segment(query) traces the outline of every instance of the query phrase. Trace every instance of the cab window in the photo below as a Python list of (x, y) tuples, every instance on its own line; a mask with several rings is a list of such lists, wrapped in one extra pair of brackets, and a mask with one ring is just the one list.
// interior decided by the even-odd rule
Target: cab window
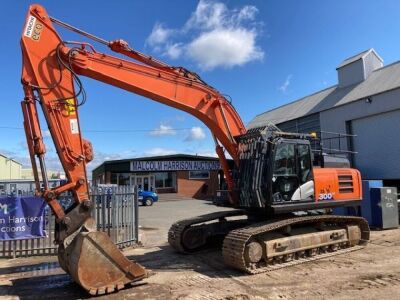
[(283, 176), (297, 175), (296, 174), (295, 161), (295, 144), (283, 143), (282, 144), (278, 144), (276, 149), (274, 163), (274, 175)]
[(298, 159), (299, 161), (300, 179), (300, 183), (302, 184), (310, 180), (311, 178), (311, 159), (310, 150), (308, 145), (300, 145), (302, 144), (298, 145), (298, 151), (299, 155)]

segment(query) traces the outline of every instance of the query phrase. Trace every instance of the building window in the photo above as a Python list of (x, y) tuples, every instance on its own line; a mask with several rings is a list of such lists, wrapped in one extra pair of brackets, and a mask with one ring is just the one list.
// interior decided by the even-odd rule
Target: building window
[(118, 174), (118, 185), (130, 185), (130, 174), (125, 174), (121, 173), (123, 174)]
[(209, 179), (210, 177), (210, 172), (208, 171), (189, 171), (189, 179)]
[(158, 188), (170, 188), (174, 187), (175, 176), (176, 174), (172, 172), (163, 172), (161, 173), (155, 173), (155, 187)]
[(110, 179), (110, 183), (113, 184), (117, 184), (117, 174), (115, 173), (111, 173)]

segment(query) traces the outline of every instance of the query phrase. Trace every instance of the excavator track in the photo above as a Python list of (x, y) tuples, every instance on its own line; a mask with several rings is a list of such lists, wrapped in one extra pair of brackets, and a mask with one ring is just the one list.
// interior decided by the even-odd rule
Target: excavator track
[[(231, 231), (224, 239), (222, 252), (224, 261), (227, 265), (239, 270), (252, 274), (267, 272), (299, 264), (361, 249), (366, 245), (369, 239), (370, 232), (368, 224), (366, 220), (359, 217), (320, 215), (318, 216), (304, 216), (264, 223), (256, 223), (249, 226)], [(259, 255), (263, 257), (256, 263), (249, 261), (256, 251), (253, 250), (253, 255), (248, 255), (251, 241), (260, 241), (261, 237), (283, 229), (289, 226), (306, 225), (307, 223), (311, 226), (319, 224), (326, 224), (328, 228), (337, 228), (337, 226), (351, 226), (357, 231), (359, 230), (360, 237), (355, 246), (350, 242), (338, 239), (336, 244), (334, 243), (328, 246), (316, 247), (300, 248), (300, 250), (289, 254), (279, 255), (268, 259), (265, 257), (267, 252), (265, 247)], [(268, 242), (261, 240), (261, 244)], [(276, 247), (276, 242), (273, 247)], [(290, 245), (289, 243), (283, 246)]]
[(181, 253), (191, 253), (198, 250), (203, 247), (199, 247), (194, 249), (190, 249), (184, 245), (184, 236), (187, 231), (195, 226), (216, 220), (220, 220), (229, 217), (242, 216), (246, 215), (246, 212), (242, 210), (235, 210), (229, 211), (217, 212), (199, 216), (178, 221), (171, 226), (168, 233), (168, 241), (171, 246), (177, 251)]

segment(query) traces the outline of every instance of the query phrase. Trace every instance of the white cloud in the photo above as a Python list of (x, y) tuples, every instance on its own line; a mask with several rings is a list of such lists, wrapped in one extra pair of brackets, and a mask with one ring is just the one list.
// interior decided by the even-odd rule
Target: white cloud
[(176, 154), (179, 152), (177, 151), (172, 149), (168, 149), (159, 147), (155, 147), (145, 151), (144, 154), (144, 155), (148, 156), (152, 156), (169, 155)]
[(88, 176), (91, 178), (92, 174), (92, 170), (100, 165), (105, 161), (112, 160), (116, 160), (130, 158), (137, 157), (138, 155), (137, 151), (135, 150), (125, 150), (117, 153), (109, 152), (104, 152), (95, 150), (94, 157), (92, 161), (88, 164), (87, 165)]
[(244, 20), (253, 20), (255, 19), (255, 15), (258, 13), (258, 9), (254, 6), (249, 5), (244, 7), (239, 11), (237, 18), (241, 21)]
[(216, 29), (210, 32), (204, 33), (194, 40), (188, 45), (188, 54), (202, 69), (209, 70), (219, 66), (230, 67), (242, 65), (250, 61), (262, 59), (264, 54), (255, 44), (256, 32), (242, 28), (237, 29)]
[(220, 27), (227, 21), (227, 17), (228, 9), (224, 3), (211, 1), (200, 0), (196, 9), (189, 20), (185, 23), (184, 29), (185, 31), (189, 30), (193, 28), (199, 28), (210, 29)]
[[(25, 141), (19, 141), (15, 150), (10, 150), (0, 149), (0, 153), (21, 163), (23, 168), (30, 168), (32, 167), (30, 158), (27, 145)], [(46, 166), (48, 170), (62, 170), (61, 162), (58, 157), (54, 154), (55, 150), (52, 146), (48, 145), (46, 148), (47, 151), (45, 157), (46, 162)]]
[(204, 0), (200, 0), (195, 10), (182, 28), (174, 29), (168, 28), (159, 23), (155, 24), (153, 29), (146, 42), (156, 52), (171, 59), (184, 58), (195, 62), (201, 69), (210, 70), (219, 67), (229, 67), (240, 66), (252, 61), (262, 60), (264, 56), (264, 52), (257, 44), (257, 38), (259, 34), (259, 24), (255, 20), (258, 9), (254, 6), (247, 5), (237, 9), (229, 9), (223, 2)]
[(185, 141), (189, 141), (200, 140), (205, 139), (206, 135), (203, 129), (204, 128), (198, 127), (192, 127), (190, 130), (189, 134), (186, 138)]
[(167, 42), (168, 39), (173, 32), (173, 30), (164, 27), (164, 25), (160, 23), (156, 23), (153, 28), (151, 33), (147, 39), (146, 42), (147, 43), (151, 46), (156, 46), (163, 43)]
[[(59, 171), (63, 172), (63, 169), (59, 158), (55, 155), (46, 154), (45, 158), (47, 171)], [(29, 155), (23, 156), (22, 155), (15, 158), (18, 162), (22, 163), (24, 169), (25, 168), (32, 168), (31, 161)], [(39, 164), (38, 166), (38, 167), (40, 171)]]
[(176, 59), (180, 57), (184, 51), (182, 43), (176, 43), (166, 46), (165, 51), (165, 55), (172, 59)]
[(150, 135), (160, 137), (158, 136), (176, 135), (176, 130), (171, 127), (171, 126), (160, 124), (160, 126), (152, 131), (151, 130)]
[(286, 78), (285, 82), (277, 89), (281, 91), (284, 93), (286, 93), (288, 89), (288, 88), (290, 85), (291, 84), (292, 74), (289, 74)]

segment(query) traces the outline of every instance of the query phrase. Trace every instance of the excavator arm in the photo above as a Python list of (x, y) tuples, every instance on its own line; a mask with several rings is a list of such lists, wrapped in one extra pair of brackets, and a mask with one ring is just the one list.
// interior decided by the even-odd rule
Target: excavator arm
[[(90, 142), (82, 138), (79, 119), (79, 108), (85, 101), (85, 92), (78, 75), (83, 75), (123, 89), (186, 112), (201, 120), (212, 131), (217, 151), (231, 195), (231, 201), (233, 205), (237, 204), (231, 172), (225, 154), (225, 149), (238, 166), (239, 162), (237, 144), (234, 137), (247, 132), (242, 121), (232, 105), (222, 94), (207, 84), (196, 74), (180, 67), (173, 67), (130, 48), (127, 43), (121, 40), (109, 42), (84, 32), (72, 26), (50, 17), (41, 5), (33, 5), (29, 8), (21, 39), (23, 62), (21, 80), (25, 96), (21, 104), (24, 117), (24, 126), (38, 193), (48, 202), (57, 219), (55, 239), (59, 246), (59, 260), (62, 267), (82, 286), (92, 294), (99, 294), (111, 291), (129, 282), (141, 279), (147, 274), (140, 265), (130, 263), (102, 233), (95, 231), (91, 217), (91, 207), (86, 170), (86, 164), (93, 159), (93, 150)], [(62, 165), (66, 174), (67, 182), (59, 187), (50, 188), (47, 181), (45, 158), (46, 149), (44, 143), (38, 115), (38, 107), (41, 108)], [(98, 52), (89, 43), (63, 41), (54, 28), (54, 22), (106, 45), (113, 51), (126, 56), (131, 59), (124, 59)], [(71, 191), (76, 202), (65, 211), (57, 200), (58, 196), (65, 191)], [(98, 265), (93, 276), (98, 277), (100, 273), (115, 274), (111, 277), (92, 279), (90, 265)], [(43, 188), (40, 187), (40, 174), (43, 182)]]
[[(223, 149), (227, 151), (238, 165), (239, 161), (235, 136), (244, 134), (246, 130), (239, 116), (229, 101), (215, 89), (208, 85), (195, 74), (183, 68), (172, 67), (132, 49), (122, 40), (106, 43), (114, 51), (120, 53), (138, 61), (125, 60), (117, 57), (98, 52), (89, 44), (82, 42), (64, 42), (55, 30), (52, 21), (72, 27), (48, 16), (43, 7), (36, 5), (30, 7), (21, 41), (23, 57), (23, 68), (22, 81), (24, 88), (25, 98), (22, 104), (25, 119), (25, 125), (31, 157), (38, 156), (42, 175), (46, 174), (44, 161), (45, 149), (37, 115), (37, 105), (41, 106), (58, 154), (68, 179), (68, 184), (52, 190), (45, 187), (44, 195), (51, 203), (50, 198), (54, 198), (66, 190), (72, 190), (76, 199), (80, 203), (88, 200), (86, 165), (93, 157), (91, 143), (81, 138), (78, 109), (81, 104), (79, 98), (85, 92), (77, 75), (83, 75), (126, 90), (164, 104), (184, 111), (198, 118), (212, 131), (216, 144), (216, 149), (226, 176), (229, 189), (233, 191), (233, 182)], [(62, 210), (55, 203), (52, 207), (58, 217), (63, 218)], [(78, 84), (78, 92), (75, 88), (74, 81)], [(37, 180), (39, 172), (35, 172)]]

